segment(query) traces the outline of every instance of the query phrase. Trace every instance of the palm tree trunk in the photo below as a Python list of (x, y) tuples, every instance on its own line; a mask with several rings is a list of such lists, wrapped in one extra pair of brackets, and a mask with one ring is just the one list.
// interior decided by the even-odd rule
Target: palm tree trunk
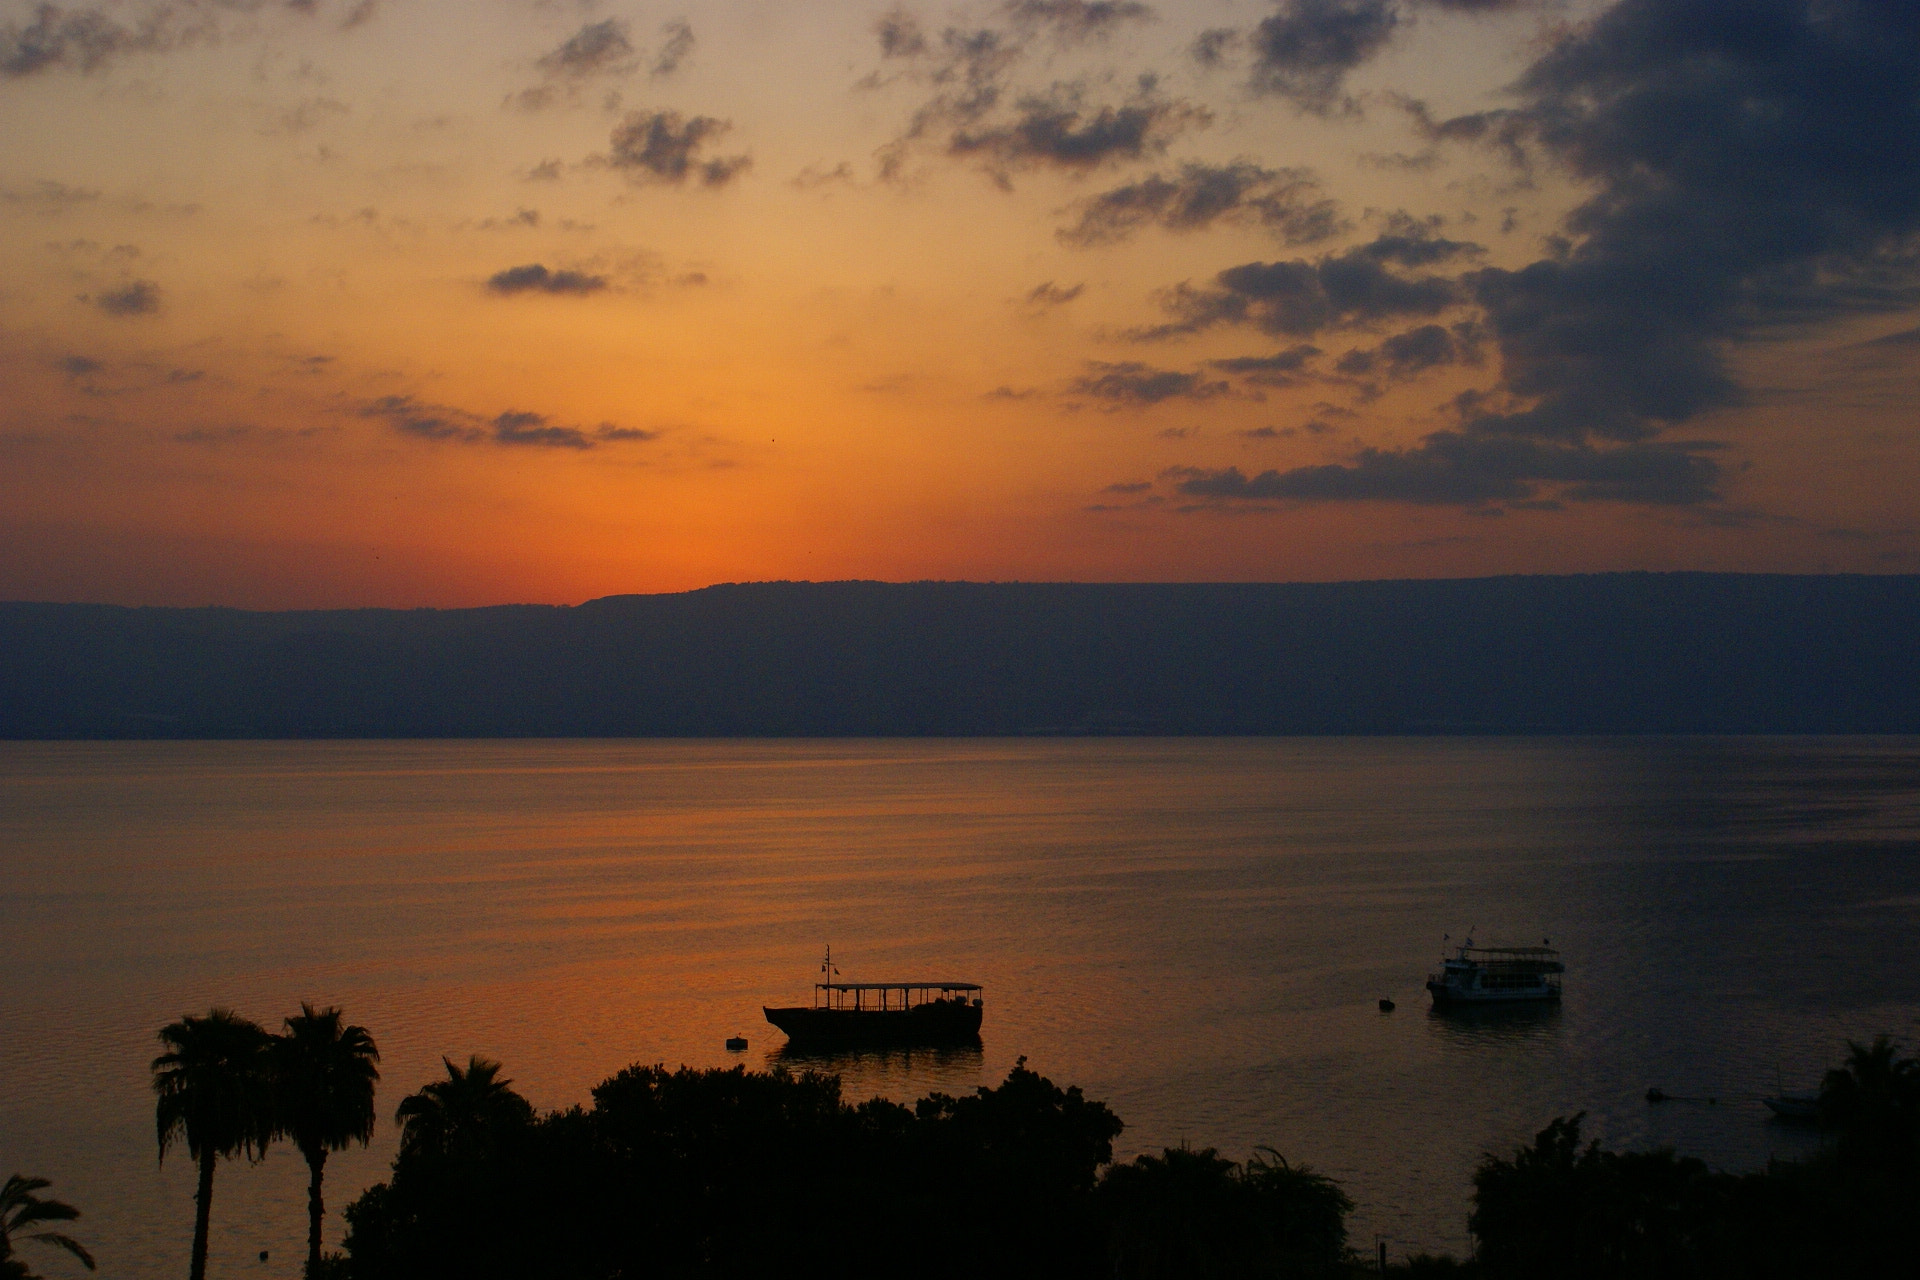
[(328, 1153), (324, 1147), (315, 1147), (304, 1152), (310, 1168), (309, 1207), (309, 1250), (306, 1276), (313, 1277), (319, 1273), (322, 1248), (322, 1224), (324, 1209), (322, 1194), (323, 1169)]
[(203, 1150), (199, 1162), (195, 1229), (191, 1260), (190, 1280), (205, 1280), (207, 1262), (211, 1203), (216, 1155), (210, 1147)]

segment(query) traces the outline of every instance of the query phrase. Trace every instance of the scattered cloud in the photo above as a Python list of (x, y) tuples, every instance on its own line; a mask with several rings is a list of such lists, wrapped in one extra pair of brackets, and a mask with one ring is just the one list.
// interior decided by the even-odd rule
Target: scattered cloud
[(1325, 330), (1367, 326), (1401, 317), (1432, 317), (1466, 301), (1470, 291), (1456, 278), (1432, 274), (1408, 274), (1407, 269), (1438, 265), (1480, 253), (1478, 245), (1436, 237), (1427, 225), (1405, 220), (1369, 242), (1316, 259), (1248, 263), (1221, 271), (1209, 286), (1178, 285), (1165, 296), (1164, 306), (1175, 318), (1172, 322), (1138, 331), (1136, 338), (1157, 339), (1192, 333), (1218, 325), (1248, 325), (1265, 332), (1306, 337)]
[(1464, 321), (1449, 327), (1427, 324), (1391, 336), (1374, 348), (1350, 350), (1334, 364), (1335, 372), (1352, 377), (1380, 376), (1392, 381), (1410, 379), (1434, 368), (1464, 363), (1477, 363), (1480, 358), (1480, 331), (1473, 321)]
[(1176, 232), (1206, 230), (1218, 222), (1258, 225), (1291, 246), (1324, 240), (1345, 229), (1334, 201), (1323, 198), (1315, 176), (1305, 169), (1268, 169), (1244, 160), (1222, 165), (1187, 163), (1171, 178), (1155, 174), (1096, 195), (1081, 203), (1079, 221), (1056, 234), (1066, 244), (1085, 247), (1124, 240), (1140, 228), (1151, 225)]
[[(60, 70), (92, 73), (125, 55), (159, 53), (217, 43), (232, 33), (222, 22), (236, 13), (250, 14), (264, 7), (264, 0), (133, 0), (129, 3), (105, 3), (70, 9), (51, 3), (33, 3), (30, 18), (0, 22), (0, 77), (16, 78)], [(366, 22), (376, 10), (375, 0), (358, 0), (347, 5), (338, 26), (345, 29)], [(284, 8), (303, 15), (317, 15), (323, 7), (318, 0), (285, 0)]]
[(560, 295), (585, 295), (605, 290), (610, 286), (607, 277), (569, 269), (551, 270), (542, 264), (535, 263), (501, 270), (487, 279), (486, 286), (490, 291), (507, 295), (532, 292)]
[(64, 357), (54, 363), (56, 367), (70, 376), (79, 377), (99, 372), (104, 368), (103, 362), (93, 358), (77, 354)]
[(1206, 126), (1212, 116), (1203, 108), (1170, 100), (1146, 99), (1117, 107), (1082, 108), (1077, 90), (1066, 86), (1048, 96), (1023, 98), (1012, 121), (956, 130), (948, 140), (946, 151), (952, 156), (981, 159), (1004, 183), (1007, 172), (1024, 167), (1048, 166), (1071, 170), (1086, 170), (1121, 161), (1137, 160), (1160, 151), (1175, 137), (1189, 129)]
[(1065, 44), (1104, 39), (1127, 22), (1151, 22), (1156, 16), (1150, 6), (1130, 0), (1007, 0), (1002, 9), (1016, 26), (1046, 31)]
[(1071, 392), (1104, 401), (1117, 407), (1146, 407), (1174, 399), (1208, 400), (1233, 394), (1230, 384), (1222, 380), (1208, 380), (1203, 374), (1153, 368), (1143, 363), (1090, 361), (1087, 374), (1072, 383)]
[(1211, 69), (1224, 65), (1230, 51), (1239, 45), (1242, 34), (1234, 28), (1223, 28), (1206, 29), (1189, 45), (1189, 55), (1200, 67)]
[(1543, 484), (1555, 485), (1562, 500), (1607, 501), (1662, 505), (1693, 505), (1713, 498), (1720, 469), (1702, 444), (1651, 443), (1605, 448), (1512, 438), (1493, 438), (1450, 431), (1435, 433), (1413, 448), (1398, 450), (1363, 449), (1349, 462), (1264, 471), (1250, 478), (1234, 466), (1221, 469), (1177, 468), (1178, 491), (1187, 496), (1234, 502), (1309, 501), (1381, 501), (1433, 505), (1476, 505), (1499, 501), (1520, 502), (1536, 498)]
[(697, 44), (693, 30), (685, 18), (667, 22), (662, 29), (663, 41), (650, 66), (650, 74), (655, 78), (665, 78), (675, 73), (692, 56)]
[(917, 18), (905, 9), (897, 8), (884, 14), (875, 22), (874, 29), (883, 58), (914, 58), (926, 54), (930, 48)]
[(616, 17), (584, 25), (555, 49), (538, 59), (536, 65), (548, 75), (581, 78), (610, 73), (623, 74), (633, 71), (635, 54), (627, 23)]
[(612, 132), (606, 163), (637, 180), (683, 185), (690, 177), (711, 188), (726, 185), (746, 171), (751, 163), (749, 155), (703, 158), (708, 145), (732, 129), (731, 122), (705, 116), (684, 117), (677, 111), (631, 112)]
[(1248, 37), (1253, 56), (1249, 84), (1256, 93), (1284, 98), (1300, 110), (1322, 115), (1355, 108), (1343, 95), (1345, 75), (1384, 49), (1402, 19), (1396, 0), (1283, 0), (1278, 10), (1258, 23)]
[(152, 314), (160, 309), (161, 295), (160, 286), (149, 280), (134, 280), (102, 293), (82, 298), (109, 315), (125, 317)]
[(1079, 297), (1084, 290), (1084, 283), (1077, 283), (1071, 286), (1059, 286), (1050, 280), (1031, 289), (1023, 300), (1027, 307), (1037, 310), (1048, 310), (1071, 302)]
[(57, 69), (91, 72), (126, 53), (165, 51), (184, 41), (211, 39), (217, 32), (209, 19), (189, 5), (183, 14), (168, 6), (146, 7), (126, 26), (108, 7), (98, 6), (69, 11), (52, 4), (38, 4), (27, 22), (10, 21), (0, 26), (0, 76), (20, 77)]
[(367, 402), (358, 408), (360, 417), (381, 421), (403, 435), (440, 442), (586, 451), (609, 443), (638, 442), (656, 439), (659, 433), (605, 423), (589, 428), (555, 423), (548, 415), (523, 411), (507, 411), (488, 418), (452, 407), (422, 403), (412, 396), (394, 395)]
[(1315, 358), (1323, 354), (1320, 348), (1303, 342), (1266, 356), (1217, 359), (1207, 362), (1210, 368), (1244, 378), (1248, 382), (1271, 386), (1298, 385)]
[(790, 185), (803, 190), (814, 190), (839, 185), (852, 185), (857, 181), (852, 165), (848, 162), (842, 161), (830, 169), (815, 165), (811, 165), (803, 169), (790, 180)]

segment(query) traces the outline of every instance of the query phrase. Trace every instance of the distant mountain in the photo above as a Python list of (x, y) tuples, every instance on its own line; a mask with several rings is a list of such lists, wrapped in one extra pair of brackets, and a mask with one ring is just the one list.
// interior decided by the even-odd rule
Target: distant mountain
[(575, 607), (267, 612), (0, 603), (0, 738), (55, 738), (840, 735), (1920, 732), (1920, 577), (1610, 574), (1430, 581), (1225, 585), (771, 583), (721, 586), (681, 594), (609, 597)]

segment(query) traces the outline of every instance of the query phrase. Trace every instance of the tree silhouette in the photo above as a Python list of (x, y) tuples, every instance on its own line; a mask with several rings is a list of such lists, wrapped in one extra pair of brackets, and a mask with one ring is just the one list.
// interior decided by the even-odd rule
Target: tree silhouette
[(36, 1228), (45, 1223), (70, 1221), (80, 1216), (78, 1210), (61, 1201), (41, 1198), (36, 1193), (50, 1186), (50, 1180), (13, 1174), (0, 1189), (0, 1280), (37, 1280), (24, 1261), (15, 1256), (15, 1242), (35, 1242), (66, 1251), (81, 1262), (89, 1271), (97, 1269), (94, 1259), (82, 1245), (63, 1233)]
[(374, 1099), (379, 1051), (364, 1027), (343, 1023), (341, 1010), (334, 1006), (318, 1011), (303, 1001), (301, 1014), (285, 1019), (285, 1033), (275, 1038), (272, 1049), (276, 1133), (288, 1137), (303, 1155), (310, 1169), (308, 1275), (316, 1274), (320, 1264), (324, 1204), (322, 1190), (325, 1163), (330, 1152), (370, 1140), (375, 1121)]
[(1822, 1117), (1838, 1131), (1838, 1155), (1847, 1166), (1874, 1172), (1908, 1174), (1920, 1167), (1920, 1060), (1899, 1057), (1896, 1044), (1882, 1034), (1869, 1045), (1848, 1041), (1848, 1059), (1823, 1077), (1820, 1099)]
[(195, 1230), (190, 1275), (192, 1280), (205, 1280), (214, 1168), (217, 1157), (244, 1153), (256, 1159), (264, 1154), (274, 1134), (267, 1034), (256, 1024), (227, 1009), (216, 1008), (203, 1016), (188, 1015), (158, 1032), (166, 1051), (151, 1062), (156, 1100), (156, 1124), (161, 1160), (173, 1141), (184, 1138), (190, 1156), (198, 1163)]
[(534, 1113), (529, 1103), (510, 1087), (512, 1081), (498, 1077), (502, 1064), (472, 1054), (464, 1070), (443, 1057), (448, 1078), (431, 1082), (401, 1102), (395, 1117), (402, 1126), (401, 1153), (406, 1155), (478, 1161), (490, 1154), (501, 1132), (530, 1122)]

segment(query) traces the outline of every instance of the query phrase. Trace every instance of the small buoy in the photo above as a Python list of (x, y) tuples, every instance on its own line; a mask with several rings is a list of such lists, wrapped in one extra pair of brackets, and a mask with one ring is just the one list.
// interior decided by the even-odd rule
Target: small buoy
[(258, 1258), (261, 1263), (266, 1263), (269, 1258), (269, 1253), (266, 1249), (259, 1252)]
[(725, 1043), (726, 1050), (735, 1052), (744, 1051), (748, 1048), (748, 1042), (745, 1037), (735, 1036), (727, 1039)]
[(1648, 1090), (1645, 1096), (1647, 1102), (1655, 1104), (1663, 1102), (1667, 1100), (1668, 1096), (1659, 1087), (1653, 1087)]
[(1393, 1000), (1386, 998), (1381, 998), (1378, 1002), (1379, 1009), (1383, 1012), (1390, 1012), (1394, 1010), (1396, 1006)]

